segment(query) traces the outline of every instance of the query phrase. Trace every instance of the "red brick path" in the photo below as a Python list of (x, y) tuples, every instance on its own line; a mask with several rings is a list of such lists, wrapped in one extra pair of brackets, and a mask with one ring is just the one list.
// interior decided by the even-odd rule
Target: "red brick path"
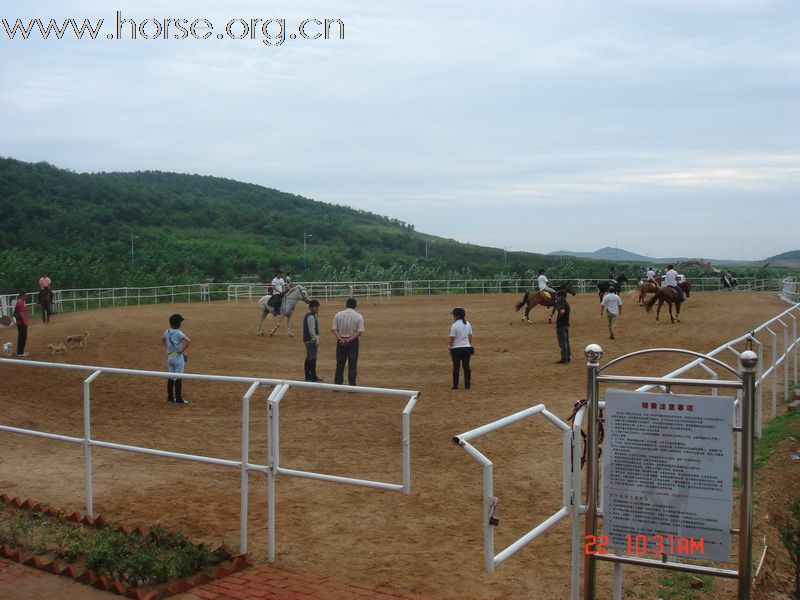
[(45, 573), (32, 569), (26, 568), (14, 562), (0, 558), (0, 583), (19, 583), (27, 579), (32, 579), (44, 577)]
[(278, 564), (262, 564), (213, 582), (196, 587), (185, 593), (173, 596), (174, 600), (426, 600), (420, 596), (407, 594), (384, 588), (375, 589), (294, 570)]

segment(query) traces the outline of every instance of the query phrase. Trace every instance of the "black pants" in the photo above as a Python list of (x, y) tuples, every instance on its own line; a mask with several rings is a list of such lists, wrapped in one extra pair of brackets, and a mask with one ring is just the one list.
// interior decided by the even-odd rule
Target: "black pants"
[(18, 330), (17, 350), (17, 354), (20, 355), (24, 354), (25, 350), (25, 346), (27, 341), (27, 334), (28, 326), (17, 321), (16, 325)]
[(471, 384), (471, 369), (470, 367), (471, 347), (460, 347), (451, 349), (451, 355), (453, 366), (452, 377), (453, 383), (453, 387), (457, 389), (459, 382), (460, 369), (463, 364), (465, 389), (469, 389)]
[(556, 330), (559, 347), (561, 351), (561, 361), (571, 361), (571, 353), (569, 341), (569, 326), (565, 327), (557, 327)]
[(334, 381), (335, 384), (343, 384), (345, 362), (348, 366), (348, 384), (355, 386), (357, 377), (357, 366), (359, 350), (359, 340), (356, 338), (344, 346), (337, 343), (336, 352), (336, 367)]
[(167, 385), (168, 401), (182, 400), (182, 379), (167, 379)]

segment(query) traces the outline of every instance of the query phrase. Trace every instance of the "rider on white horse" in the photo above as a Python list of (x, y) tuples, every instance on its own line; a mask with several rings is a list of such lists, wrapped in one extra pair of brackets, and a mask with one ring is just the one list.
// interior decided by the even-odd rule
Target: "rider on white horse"
[(276, 316), (280, 315), (280, 308), (285, 292), (286, 283), (282, 275), (282, 270), (278, 268), (271, 282), (272, 288), (272, 296), (269, 301), (269, 305), (273, 307)]

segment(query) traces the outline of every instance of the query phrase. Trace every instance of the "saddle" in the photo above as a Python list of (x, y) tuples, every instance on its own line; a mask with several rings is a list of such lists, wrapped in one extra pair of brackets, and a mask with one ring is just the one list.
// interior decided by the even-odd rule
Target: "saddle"
[(551, 292), (547, 291), (543, 291), (541, 292), (543, 299), (549, 301), (553, 299), (553, 295)]

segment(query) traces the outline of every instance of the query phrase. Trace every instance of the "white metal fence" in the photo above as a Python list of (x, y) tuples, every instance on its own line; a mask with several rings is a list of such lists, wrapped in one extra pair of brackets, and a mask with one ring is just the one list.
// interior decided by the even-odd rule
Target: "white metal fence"
[[(54, 290), (54, 308), (57, 313), (108, 307), (155, 304), (220, 301), (255, 301), (269, 292), (269, 285), (261, 283), (204, 283), (200, 284), (172, 285), (137, 288), (133, 287)], [(295, 282), (304, 285), (311, 296), (321, 299), (332, 299), (353, 296), (373, 302), (388, 301), (391, 296), (509, 293), (524, 293), (538, 288), (535, 280), (521, 279), (510, 280), (492, 279), (460, 279), (456, 280), (420, 280), (373, 282)], [(793, 302), (800, 301), (796, 280), (740, 278), (735, 291), (776, 291), (788, 299), (794, 297)], [(691, 279), (692, 290), (697, 292), (726, 291), (719, 278)], [(570, 281), (577, 293), (596, 292), (597, 279), (578, 279)], [(0, 295), (0, 312), (10, 316), (18, 294)], [(32, 315), (38, 313), (37, 292), (30, 292), (25, 300)], [(625, 291), (635, 289), (636, 281), (630, 281), (624, 287)]]
[[(92, 448), (97, 447), (239, 469), (241, 473), (240, 496), (240, 552), (247, 552), (248, 542), (247, 522), (249, 509), (248, 484), (250, 472), (259, 472), (267, 475), (268, 511), (268, 554), (270, 562), (275, 560), (275, 483), (278, 475), (284, 475), (400, 492), (409, 495), (411, 487), (411, 457), (410, 416), (419, 396), (419, 391), (381, 388), (346, 386), (347, 393), (370, 394), (404, 398), (406, 402), (401, 414), (402, 428), (401, 451), (402, 483), (389, 483), (280, 467), (280, 405), (290, 388), (312, 388), (324, 390), (343, 391), (343, 386), (266, 378), (196, 374), (180, 374), (181, 379), (246, 384), (250, 386), (241, 401), (241, 459), (233, 460), (188, 454), (93, 439), (91, 433), (91, 385), (101, 375), (161, 378), (176, 377), (173, 373), (94, 366), (76, 365), (0, 358), (0, 368), (6, 366), (35, 367), (90, 372), (83, 384), (83, 437), (76, 437), (0, 424), (0, 431), (78, 444), (84, 447), (84, 468), (86, 512), (93, 517), (93, 481)], [(266, 400), (267, 422), (267, 465), (250, 462), (250, 402), (256, 392), (263, 387), (273, 388)]]
[[(570, 427), (547, 410), (542, 403), (456, 436), (454, 440), (483, 468), (483, 503), (482, 518), (484, 534), (484, 569), (492, 573), (497, 566), (567, 516), (572, 515), (571, 598), (577, 600), (579, 591), (580, 565), (580, 550), (584, 546), (579, 517), (587, 512), (587, 505), (582, 503), (581, 469), (572, 467), (581, 463), (582, 427), (586, 406), (577, 411), (570, 432), (564, 429)], [(493, 495), (493, 462), (470, 444), (472, 440), (510, 424), (540, 413), (545, 416), (563, 432), (562, 490), (563, 504), (559, 510), (497, 555), (494, 554), (494, 530), (498, 522), (493, 515), (499, 499)], [(788, 401), (792, 382), (798, 383), (798, 338), (797, 320), (800, 315), (800, 303), (795, 305), (746, 334), (724, 344), (660, 378), (665, 383), (644, 385), (636, 391), (647, 391), (656, 387), (666, 388), (670, 379), (680, 383), (679, 376), (697, 367), (707, 374), (712, 385), (719, 385), (718, 374), (706, 364), (739, 357), (751, 345), (758, 356), (758, 366), (755, 380), (756, 398), (756, 437), (761, 437), (763, 416), (763, 386), (769, 381), (771, 389), (771, 406), (769, 420), (777, 416), (777, 395), (779, 386), (783, 388), (782, 399)], [(621, 597), (621, 565), (616, 564), (614, 577), (615, 599)], [(741, 428), (740, 391), (735, 404), (737, 408), (737, 426)], [(674, 351), (697, 355), (685, 350), (661, 349), (668, 351)], [(737, 439), (737, 447), (741, 448), (741, 435)], [(711, 395), (716, 395), (717, 391), (714, 387)], [(742, 456), (739, 449), (736, 456)]]

